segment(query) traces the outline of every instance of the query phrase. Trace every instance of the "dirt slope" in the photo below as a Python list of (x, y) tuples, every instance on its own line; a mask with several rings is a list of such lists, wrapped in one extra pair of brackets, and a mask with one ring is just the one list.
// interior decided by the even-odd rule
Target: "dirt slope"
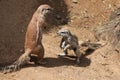
[[(78, 0), (77, 4), (72, 2), (72, 0), (48, 0), (48, 2), (40, 0), (36, 0), (32, 1), (28, 0), (0, 0), (0, 31), (0, 63), (8, 63), (12, 62), (20, 56), (22, 52), (24, 44), (24, 38), (27, 25), (32, 16), (32, 15), (35, 10), (40, 4), (47, 3), (56, 8), (57, 9), (55, 13), (59, 15), (62, 19), (59, 20), (60, 24), (56, 26), (51, 29), (46, 33), (44, 33), (43, 38), (43, 44), (45, 48), (45, 56), (44, 60), (46, 60), (48, 64), (44, 65), (27, 65), (19, 71), (8, 74), (4, 74), (0, 73), (0, 80), (119, 80), (120, 73), (120, 58), (120, 54), (115, 51), (113, 51), (109, 45), (106, 45), (105, 47), (98, 49), (91, 54), (81, 59), (81, 63), (78, 67), (75, 63), (74, 58), (59, 58), (58, 59), (57, 54), (61, 52), (61, 50), (59, 47), (60, 37), (57, 37), (56, 33), (60, 28), (64, 27), (68, 27), (68, 29), (70, 29), (72, 33), (76, 34), (78, 36), (79, 40), (86, 40), (88, 39), (92, 41), (96, 41), (92, 31), (96, 26), (100, 25), (106, 21), (113, 10), (119, 7), (120, 7), (120, 1), (118, 0)], [(70, 17), (68, 24), (64, 25), (60, 25), (68, 16)], [(62, 11), (60, 10), (64, 10), (62, 14)], [(54, 4), (56, 3), (57, 5)]]

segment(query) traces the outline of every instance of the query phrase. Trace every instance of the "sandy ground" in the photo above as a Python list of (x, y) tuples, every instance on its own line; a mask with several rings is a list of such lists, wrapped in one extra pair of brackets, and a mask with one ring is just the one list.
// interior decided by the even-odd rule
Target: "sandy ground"
[[(75, 59), (66, 57), (60, 58), (56, 55), (63, 51), (59, 48), (59, 45), (61, 38), (57, 36), (56, 32), (61, 28), (66, 27), (73, 33), (77, 36), (79, 40), (85, 40), (96, 41), (96, 40), (93, 33), (93, 29), (97, 26), (101, 25), (103, 23), (108, 19), (111, 12), (115, 9), (119, 7), (120, 7), (120, 1), (118, 0), (78, 0), (78, 3), (73, 3), (72, 0), (49, 0), (48, 2), (40, 0), (33, 1), (25, 0), (27, 1), (21, 0), (0, 0), (0, 11), (1, 9), (0, 16), (0, 37), (1, 35), (0, 42), (0, 63), (3, 64), (7, 63), (12, 62), (20, 56), (22, 52), (24, 44), (24, 38), (27, 26), (32, 15), (36, 8), (41, 4), (46, 3), (51, 5), (57, 9), (55, 13), (61, 16), (62, 18), (60, 22), (66, 18), (64, 17), (70, 17), (68, 24), (64, 25), (60, 25), (60, 24), (54, 27), (43, 34), (43, 44), (45, 48), (45, 55), (44, 60), (48, 63), (44, 65), (36, 65), (32, 64), (30, 65), (26, 65), (20, 70), (12, 73), (4, 74), (0, 73), (0, 80), (119, 80), (120, 73), (120, 54), (113, 50), (111, 48), (109, 45), (103, 46), (105, 47), (100, 48), (86, 56), (81, 59), (81, 63), (78, 65), (76, 65)], [(70, 51), (70, 55), (74, 55), (73, 52)], [(64, 10), (63, 12), (62, 14), (62, 10)], [(54, 4), (56, 3), (57, 5)]]

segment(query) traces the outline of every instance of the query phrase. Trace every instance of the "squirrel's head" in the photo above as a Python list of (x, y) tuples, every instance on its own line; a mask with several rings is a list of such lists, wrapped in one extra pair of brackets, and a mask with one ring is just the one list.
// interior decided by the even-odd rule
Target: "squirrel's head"
[(53, 8), (46, 4), (42, 5), (40, 5), (38, 9), (40, 16), (45, 17), (53, 12)]
[(61, 29), (56, 33), (60, 36), (67, 37), (72, 34), (70, 32), (70, 31), (66, 29)]

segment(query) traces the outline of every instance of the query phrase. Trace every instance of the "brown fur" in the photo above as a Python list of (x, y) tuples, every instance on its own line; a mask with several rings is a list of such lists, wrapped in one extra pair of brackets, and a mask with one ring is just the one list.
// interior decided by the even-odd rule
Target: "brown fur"
[[(42, 30), (44, 27), (46, 23), (46, 21), (45, 21), (47, 18), (48, 14), (47, 9), (52, 9), (50, 6), (46, 5), (41, 5), (36, 11), (33, 15), (33, 16), (28, 26), (25, 39), (25, 44), (24, 49), (25, 47), (25, 53), (21, 55), (19, 59), (15, 62), (14, 63), (13, 65), (8, 66), (4, 69), (6, 72), (7, 67), (9, 70), (9, 68), (13, 70), (12, 71), (15, 69), (17, 69), (22, 65), (26, 63), (26, 62), (30, 60), (30, 55), (33, 54), (37, 55), (37, 56), (39, 60), (39, 61), (43, 59), (44, 55), (44, 48), (42, 44)], [(47, 10), (43, 12), (44, 9), (45, 9)], [(9, 71), (11, 71), (10, 69)]]

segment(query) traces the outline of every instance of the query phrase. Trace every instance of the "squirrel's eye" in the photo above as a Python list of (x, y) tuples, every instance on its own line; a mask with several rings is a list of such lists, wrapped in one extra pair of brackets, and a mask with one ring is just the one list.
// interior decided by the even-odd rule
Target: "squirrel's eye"
[(45, 9), (42, 9), (42, 13), (44, 10)]
[(49, 8), (45, 9), (48, 10), (52, 10)]
[(60, 32), (63, 33), (65, 32)]

